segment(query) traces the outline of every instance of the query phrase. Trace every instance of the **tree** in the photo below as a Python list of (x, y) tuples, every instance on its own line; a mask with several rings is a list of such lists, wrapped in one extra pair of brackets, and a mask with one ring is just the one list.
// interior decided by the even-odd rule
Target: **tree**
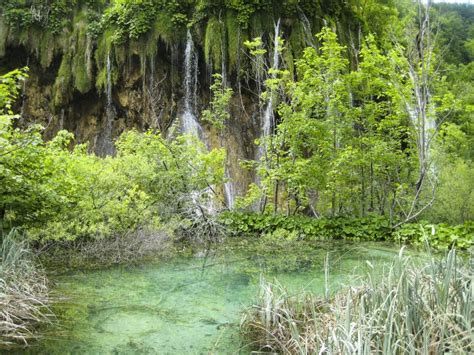
[[(417, 163), (418, 167), (417, 178), (408, 208), (402, 208), (403, 218), (397, 225), (405, 223), (419, 216), (432, 205), (435, 199), (436, 187), (436, 168), (433, 164), (432, 153), (433, 142), (438, 132), (440, 124), (446, 119), (452, 105), (452, 96), (450, 92), (438, 94), (435, 87), (441, 77), (439, 71), (439, 60), (437, 56), (437, 33), (431, 22), (430, 8), (430, 2), (426, 5), (419, 0), (416, 5), (417, 12), (411, 23), (407, 28), (406, 45), (398, 44), (395, 49), (396, 53), (392, 56), (395, 70), (402, 73), (407, 73), (407, 76), (394, 79), (394, 83), (398, 90), (404, 107), (410, 119), (413, 134), (417, 149)], [(430, 191), (431, 196), (423, 202), (422, 197), (426, 191)]]

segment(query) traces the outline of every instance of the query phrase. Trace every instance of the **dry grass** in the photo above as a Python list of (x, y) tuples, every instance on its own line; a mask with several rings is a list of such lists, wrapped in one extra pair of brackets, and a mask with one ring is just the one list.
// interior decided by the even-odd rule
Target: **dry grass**
[(348, 287), (328, 301), (309, 294), (290, 297), (281, 286), (262, 281), (259, 303), (244, 316), (241, 327), (247, 347), (255, 350), (289, 354), (406, 354), (473, 353), (473, 296), (472, 271), (452, 251), (440, 260), (432, 256), (425, 264), (417, 263), (402, 253), (381, 273), (373, 270), (363, 277), (360, 287)]
[(35, 337), (34, 329), (40, 324), (50, 321), (52, 315), (48, 307), (49, 300), (47, 282), (44, 272), (36, 266), (33, 254), (29, 250), (24, 242), (19, 242), (17, 232), (12, 232), (3, 238), (1, 249), (0, 284), (0, 347), (5, 347), (18, 343), (26, 344)]

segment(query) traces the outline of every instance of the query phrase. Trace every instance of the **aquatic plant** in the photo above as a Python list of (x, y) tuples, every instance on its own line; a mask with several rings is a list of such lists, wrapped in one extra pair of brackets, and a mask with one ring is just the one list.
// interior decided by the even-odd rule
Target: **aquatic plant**
[(19, 241), (19, 233), (14, 230), (7, 235), (3, 237), (1, 246), (0, 285), (0, 348), (16, 343), (26, 343), (35, 337), (34, 329), (38, 324), (50, 322), (52, 315), (48, 307), (50, 301), (46, 277), (35, 261), (34, 256), (24, 241)]
[(465, 266), (462, 259), (452, 250), (440, 259), (430, 255), (423, 263), (405, 255), (402, 249), (391, 265), (383, 269), (382, 274), (373, 268), (358, 281), (359, 286), (349, 286), (343, 291), (330, 298), (319, 298), (311, 294), (291, 296), (279, 285), (262, 281), (258, 303), (244, 315), (241, 328), (246, 347), (280, 353), (302, 354), (315, 353), (361, 354), (378, 353), (388, 354), (405, 353), (441, 354), (446, 353), (468, 353), (472, 352), (472, 308), (473, 294), (471, 282), (472, 272)]
[(382, 240), (393, 241), (422, 247), (427, 240), (433, 249), (447, 249), (453, 247), (460, 249), (469, 249), (473, 244), (474, 224), (470, 222), (455, 226), (450, 226), (446, 224), (432, 224), (421, 221), (417, 223), (408, 223), (394, 229), (391, 228), (388, 219), (377, 215), (372, 215), (362, 218), (349, 217), (323, 218), (318, 219), (302, 215), (288, 216), (281, 214), (276, 215), (238, 212), (226, 212), (221, 215), (222, 222), (227, 226), (230, 234), (237, 236), (259, 237), (271, 234), (279, 230), (283, 230), (290, 234), (295, 233), (298, 240), (329, 240), (336, 239), (377, 241)]

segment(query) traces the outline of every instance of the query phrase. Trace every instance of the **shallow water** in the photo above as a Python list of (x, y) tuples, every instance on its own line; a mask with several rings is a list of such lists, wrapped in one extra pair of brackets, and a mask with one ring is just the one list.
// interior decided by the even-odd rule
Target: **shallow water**
[(28, 351), (28, 353), (43, 354), (181, 354), (231, 353), (239, 352), (238, 326), (243, 310), (254, 302), (258, 294), (258, 287), (261, 275), (269, 280), (275, 278), (291, 292), (312, 291), (322, 294), (324, 287), (324, 260), (328, 252), (330, 263), (330, 284), (334, 290), (343, 282), (352, 281), (354, 274), (361, 274), (368, 266), (367, 260), (376, 267), (392, 259), (397, 249), (377, 244), (359, 243), (355, 244), (346, 242), (297, 247), (278, 248), (267, 250), (253, 246), (220, 246), (218, 250), (189, 257), (177, 257), (171, 260), (145, 263), (136, 266), (118, 267), (89, 271), (77, 270), (50, 276), (55, 285), (55, 293), (68, 298), (54, 307), (59, 321), (43, 333), (44, 338)]

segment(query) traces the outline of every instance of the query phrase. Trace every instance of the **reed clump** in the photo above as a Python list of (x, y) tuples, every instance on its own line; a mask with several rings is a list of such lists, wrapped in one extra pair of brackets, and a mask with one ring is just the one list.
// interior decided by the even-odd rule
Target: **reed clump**
[(34, 330), (40, 324), (51, 321), (52, 315), (48, 307), (50, 301), (46, 276), (36, 263), (34, 255), (28, 248), (25, 242), (19, 241), (17, 232), (14, 231), (3, 237), (1, 245), (0, 286), (0, 349), (16, 344), (26, 344), (36, 337)]
[(402, 250), (390, 266), (385, 267), (382, 272), (373, 269), (360, 279), (360, 286), (348, 286), (331, 298), (319, 298), (311, 294), (289, 295), (281, 286), (262, 281), (258, 304), (246, 313), (242, 319), (241, 328), (247, 347), (261, 351), (292, 354), (370, 354), (374, 353), (391, 354), (422, 354), (473, 353), (473, 298), (472, 269), (452, 250), (441, 259), (430, 255), (427, 261), (420, 262), (404, 255)]

